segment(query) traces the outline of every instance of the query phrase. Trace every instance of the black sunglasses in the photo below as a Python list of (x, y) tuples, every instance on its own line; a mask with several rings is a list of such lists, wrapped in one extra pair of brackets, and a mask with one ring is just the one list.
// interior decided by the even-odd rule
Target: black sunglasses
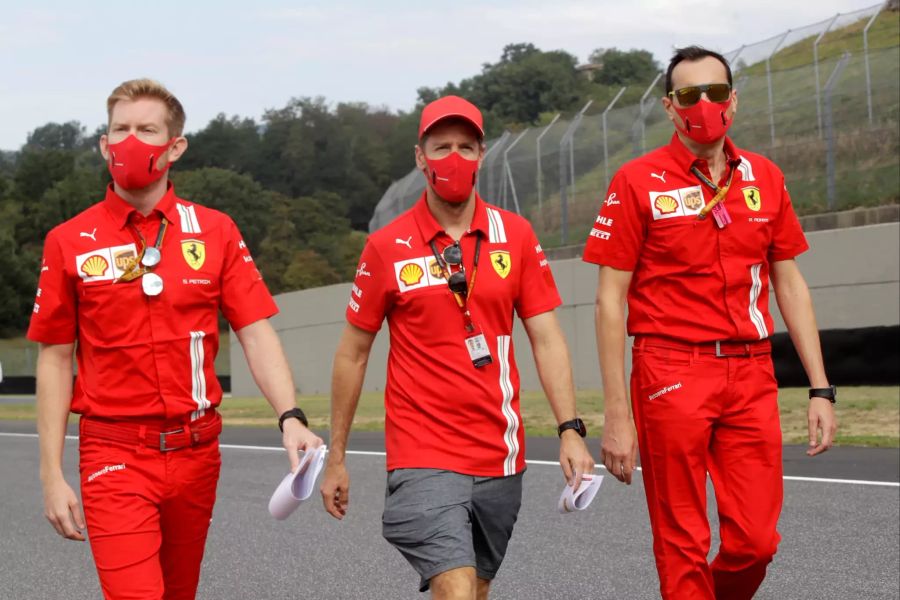
[(705, 92), (709, 101), (720, 103), (728, 100), (731, 93), (731, 85), (724, 83), (714, 83), (695, 86), (689, 86), (669, 92), (669, 96), (677, 99), (680, 105), (684, 107), (692, 106), (698, 103), (701, 99), (703, 93)]
[(462, 261), (462, 252), (458, 242), (444, 248), (442, 252), (442, 256), (445, 262), (449, 265), (455, 265), (453, 266), (461, 265)]

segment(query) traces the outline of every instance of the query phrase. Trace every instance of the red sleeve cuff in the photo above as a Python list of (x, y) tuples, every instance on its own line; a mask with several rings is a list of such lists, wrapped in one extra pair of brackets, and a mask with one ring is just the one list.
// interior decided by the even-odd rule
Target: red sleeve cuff
[(354, 326), (371, 333), (377, 333), (380, 331), (383, 319), (377, 323), (370, 322), (363, 319), (356, 313), (349, 309), (348, 308), (346, 315), (347, 322)]

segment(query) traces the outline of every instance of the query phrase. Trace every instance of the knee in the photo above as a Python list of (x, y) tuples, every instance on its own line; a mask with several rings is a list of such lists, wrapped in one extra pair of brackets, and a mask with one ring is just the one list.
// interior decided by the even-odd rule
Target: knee
[(727, 552), (728, 556), (728, 562), (737, 567), (742, 568), (750, 568), (768, 565), (772, 560), (777, 550), (778, 536), (769, 539), (751, 538), (746, 540), (737, 548), (733, 548)]

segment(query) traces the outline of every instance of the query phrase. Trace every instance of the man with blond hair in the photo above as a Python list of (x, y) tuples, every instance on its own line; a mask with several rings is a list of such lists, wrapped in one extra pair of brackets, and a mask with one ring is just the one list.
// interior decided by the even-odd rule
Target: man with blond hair
[[(61, 537), (83, 541), (86, 527), (104, 595), (107, 599), (194, 599), (219, 476), (221, 419), (216, 409), (223, 393), (213, 370), (218, 346), (218, 312), (220, 308), (243, 346), (253, 377), (277, 414), (292, 468), (298, 465), (298, 449), (321, 445), (321, 440), (307, 429), (305, 415), (296, 407), (293, 381), (278, 338), (267, 319), (278, 311), (234, 222), (224, 214), (177, 197), (166, 173), (189, 147), (183, 133), (185, 113), (178, 99), (156, 81), (144, 79), (123, 82), (108, 98), (108, 131), (98, 143), (113, 180), (101, 201), (52, 230), (46, 237), (41, 273), (28, 338), (41, 344), (37, 370), (37, 405), (45, 515)], [(68, 413), (79, 413), (80, 480), (84, 517), (76, 495), (62, 475), (62, 457)], [(78, 367), (73, 389), (73, 351)]]

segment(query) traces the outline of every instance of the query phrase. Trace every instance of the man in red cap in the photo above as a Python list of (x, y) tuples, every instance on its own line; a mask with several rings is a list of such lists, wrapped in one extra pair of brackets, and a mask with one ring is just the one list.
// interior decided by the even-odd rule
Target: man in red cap
[(347, 324), (333, 362), (331, 449), (321, 490), (327, 512), (340, 520), (348, 508), (349, 477), (345, 465), (346, 444), (363, 380), (371, 345), (386, 317), (391, 333), (385, 401), (386, 412), (387, 488), (382, 532), (418, 572), (421, 592), (431, 588), (433, 597), (443, 599), (487, 598), (489, 586), (501, 564), (520, 508), (525, 456), (525, 439), (519, 407), (519, 378), (512, 350), (513, 312), (519, 315), (529, 336), (540, 378), (559, 426), (561, 467), (569, 484), (579, 485), (582, 474), (591, 472), (594, 463), (584, 443), (585, 426), (577, 417), (568, 351), (554, 311), (561, 302), (547, 261), (530, 224), (523, 218), (485, 203), (475, 191), (477, 172), (484, 155), (482, 116), (477, 108), (462, 98), (448, 95), (423, 108), (414, 160), (428, 183), (417, 205), (369, 237), (361, 257), (346, 312)]
[[(213, 366), (218, 347), (218, 312), (220, 308), (241, 342), (254, 378), (277, 414), (292, 467), (299, 465), (298, 449), (321, 445), (321, 440), (307, 429), (304, 414), (296, 407), (294, 384), (277, 336), (267, 319), (278, 311), (234, 222), (224, 214), (177, 197), (166, 173), (188, 148), (182, 133), (186, 116), (179, 100), (158, 82), (142, 79), (121, 83), (108, 98), (109, 131), (100, 138), (100, 149), (112, 176), (105, 199), (51, 230), (46, 239), (40, 278), (28, 338), (41, 343), (37, 369), (37, 405), (45, 515), (61, 537), (83, 541), (86, 527), (104, 596), (108, 599), (187, 600), (194, 599), (219, 476), (221, 419), (216, 410), (223, 396)], [(80, 483), (84, 517), (76, 494), (63, 477), (62, 458), (68, 413), (80, 414)], [(73, 391), (73, 350), (79, 364)]]
[[(586, 245), (583, 260), (600, 265), (596, 310), (596, 327), (605, 401), (605, 421), (601, 457), (610, 474), (630, 484), (639, 445), (661, 591), (664, 599), (751, 599), (763, 580), (780, 538), (776, 526), (782, 506), (782, 443), (775, 377), (770, 352), (773, 321), (769, 311), (769, 278), (784, 321), (810, 381), (808, 416), (810, 456), (830, 448), (836, 428), (833, 406), (836, 393), (826, 378), (811, 298), (794, 258), (808, 249), (780, 170), (764, 157), (736, 147), (726, 135), (738, 105), (729, 64), (720, 54), (693, 46), (677, 50), (668, 67), (663, 105), (676, 130), (668, 145), (624, 165), (612, 181)], [(709, 565), (710, 535), (706, 499), (707, 472), (715, 489), (721, 541), (716, 558)], [(624, 362), (627, 301), (627, 332), (635, 337), (631, 381), (632, 421), (626, 392)]]

